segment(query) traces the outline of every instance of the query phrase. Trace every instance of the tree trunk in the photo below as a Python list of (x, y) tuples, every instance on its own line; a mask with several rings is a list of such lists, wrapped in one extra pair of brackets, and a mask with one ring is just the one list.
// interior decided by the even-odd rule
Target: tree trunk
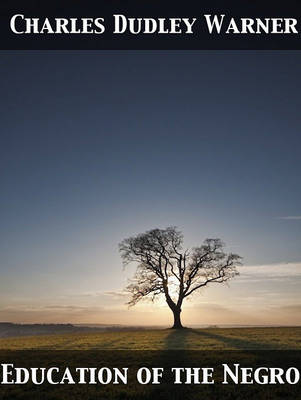
[(174, 324), (172, 328), (173, 329), (182, 329), (183, 327), (181, 321), (181, 309), (179, 308), (177, 308), (171, 311), (173, 311), (174, 320)]

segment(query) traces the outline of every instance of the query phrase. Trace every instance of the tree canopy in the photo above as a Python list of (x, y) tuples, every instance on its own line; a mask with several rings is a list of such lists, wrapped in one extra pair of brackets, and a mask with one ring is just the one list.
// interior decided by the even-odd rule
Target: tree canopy
[(219, 239), (206, 239), (200, 246), (183, 250), (183, 234), (175, 227), (169, 227), (165, 229), (153, 229), (141, 234), (123, 240), (119, 246), (124, 265), (134, 262), (138, 264), (137, 269), (127, 288), (131, 295), (130, 305), (134, 305), (144, 298), (149, 298), (153, 299), (162, 294), (174, 315), (174, 328), (182, 327), (180, 316), (182, 304), (185, 299), (206, 286), (213, 283), (224, 283), (238, 275), (237, 266), (241, 264), (241, 258), (238, 254), (224, 252), (224, 243)]

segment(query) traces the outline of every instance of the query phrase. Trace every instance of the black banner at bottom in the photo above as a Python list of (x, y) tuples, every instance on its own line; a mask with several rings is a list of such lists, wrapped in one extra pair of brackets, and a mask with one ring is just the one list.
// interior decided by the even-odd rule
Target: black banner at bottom
[(86, 351), (0, 351), (0, 399), (7, 400), (25, 399), (36, 400), (40, 399), (47, 400), (82, 399), (86, 400), (135, 399), (167, 400), (172, 399), (200, 399), (204, 400), (227, 399), (301, 399), (300, 378), (301, 351), (150, 351), (92, 350)]

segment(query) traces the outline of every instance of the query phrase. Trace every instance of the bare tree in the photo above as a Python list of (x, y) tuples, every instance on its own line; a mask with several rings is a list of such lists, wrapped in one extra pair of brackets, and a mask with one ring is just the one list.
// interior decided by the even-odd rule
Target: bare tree
[(183, 328), (181, 321), (182, 304), (185, 299), (211, 283), (224, 283), (238, 274), (236, 266), (240, 265), (241, 257), (236, 254), (224, 252), (224, 245), (220, 239), (206, 239), (201, 246), (187, 250), (183, 250), (183, 234), (174, 227), (169, 227), (165, 229), (154, 229), (122, 241), (119, 246), (124, 265), (134, 262), (138, 264), (136, 272), (127, 289), (131, 294), (130, 307), (136, 304), (145, 297), (153, 299), (162, 294), (174, 316), (173, 329)]

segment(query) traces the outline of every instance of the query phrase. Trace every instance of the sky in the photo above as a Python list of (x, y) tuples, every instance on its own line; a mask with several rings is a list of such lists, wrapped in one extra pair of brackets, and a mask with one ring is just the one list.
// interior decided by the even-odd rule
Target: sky
[(216, 324), (268, 324), (301, 325), (301, 208), (300, 204), (301, 144), (300, 126), (301, 114), (300, 52), (286, 51), (93, 51), (34, 51), (1, 51), (0, 56), (1, 121), (0, 174), (0, 321), (27, 322), (116, 323), (134, 325), (163, 325), (172, 321), (172, 316), (162, 300), (155, 304), (144, 303), (128, 310), (123, 290), (135, 269), (134, 265), (123, 270), (117, 244), (125, 238), (156, 227), (177, 226), (184, 234), (186, 247), (198, 246), (206, 237), (219, 237), (227, 244), (227, 250), (242, 255), (244, 264), (239, 275), (228, 286), (216, 285), (198, 294), (183, 307), (183, 322), (189, 325)]

